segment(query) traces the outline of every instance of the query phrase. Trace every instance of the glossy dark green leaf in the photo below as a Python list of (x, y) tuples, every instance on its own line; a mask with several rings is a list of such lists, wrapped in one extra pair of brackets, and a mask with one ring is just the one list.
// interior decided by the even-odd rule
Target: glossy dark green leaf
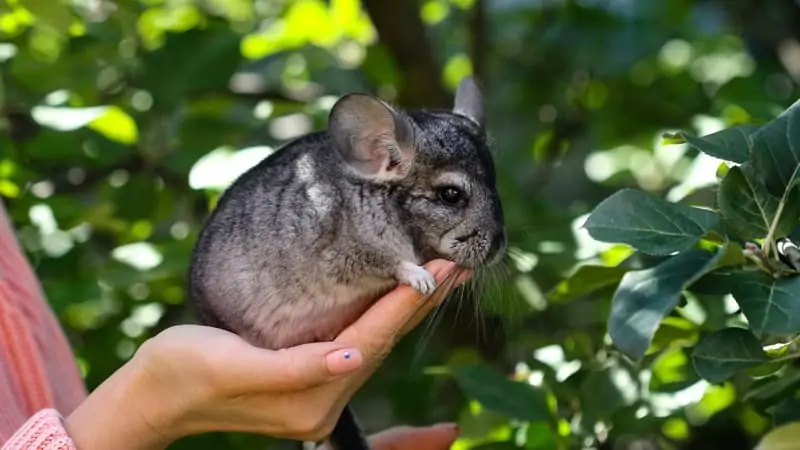
[(613, 342), (620, 350), (632, 357), (638, 359), (644, 356), (660, 323), (674, 308), (684, 290), (713, 266), (722, 253), (713, 253), (702, 250), (692, 250), (677, 255), (652, 268), (629, 272), (625, 274), (614, 296), (608, 326), (608, 331)]
[(719, 383), (723, 382), (739, 372), (766, 363), (769, 359), (756, 336), (751, 332), (743, 328), (732, 327), (723, 329), (702, 338), (692, 352), (693, 365), (698, 374), (704, 379), (712, 383)]
[(622, 267), (616, 267), (585, 265), (579, 267), (573, 274), (559, 284), (548, 293), (548, 297), (551, 301), (558, 302), (562, 302), (572, 300), (595, 291), (615, 284), (619, 282), (623, 276), (629, 269)]
[(766, 379), (758, 380), (756, 385), (744, 396), (744, 400), (748, 401), (753, 399), (758, 400), (770, 400), (776, 397), (784, 398), (789, 394), (795, 392), (800, 382), (800, 372), (797, 368), (789, 367), (776, 376)]
[(545, 393), (540, 389), (524, 383), (510, 380), (500, 372), (486, 366), (478, 365), (460, 366), (453, 369), (453, 376), (466, 395), (482, 404), (487, 409), (511, 418), (530, 421), (548, 420), (551, 415), (548, 408)]
[(773, 406), (767, 409), (767, 411), (772, 417), (773, 426), (780, 426), (790, 422), (800, 421), (800, 399), (792, 396)]
[(795, 277), (775, 279), (763, 272), (741, 273), (734, 283), (732, 292), (733, 296), (747, 318), (750, 327), (757, 336), (767, 334), (800, 333), (800, 277)]
[(753, 149), (751, 153), (750, 160), (768, 191), (777, 197), (781, 197), (800, 175), (800, 132), (800, 110), (797, 103), (782, 113), (779, 117), (765, 125), (752, 135)]
[(741, 125), (728, 128), (700, 137), (692, 136), (685, 133), (680, 133), (684, 140), (691, 146), (702, 152), (720, 159), (738, 163), (742, 163), (748, 160), (749, 156), (749, 152), (752, 145), (752, 135), (759, 127), (752, 125)]
[(642, 252), (657, 255), (664, 255), (689, 249), (717, 224), (717, 217), (714, 212), (689, 206), (671, 203), (656, 196), (639, 190), (623, 189), (610, 196), (597, 206), (586, 221), (585, 227), (590, 235), (598, 241), (627, 244)]
[(734, 282), (739, 276), (743, 272), (739, 270), (715, 270), (706, 274), (696, 281), (688, 290), (694, 293), (704, 295), (715, 295), (719, 296), (726, 295), (732, 292)]
[[(770, 194), (761, 182), (751, 164), (745, 163), (740, 166), (731, 168), (720, 184), (718, 192), (718, 207), (727, 225), (742, 238), (749, 239), (760, 239), (766, 237), (778, 212), (780, 199)], [(790, 201), (782, 209), (776, 230), (776, 236), (782, 236), (789, 233), (797, 223), (798, 211), (796, 207), (800, 202)]]

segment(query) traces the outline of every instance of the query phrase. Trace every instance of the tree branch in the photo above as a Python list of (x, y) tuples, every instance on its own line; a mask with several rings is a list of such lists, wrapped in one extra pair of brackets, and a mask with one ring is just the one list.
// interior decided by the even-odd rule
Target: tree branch
[(476, 0), (469, 18), (470, 39), (469, 48), (469, 52), (473, 67), (473, 76), (480, 81), (484, 86), (488, 85), (486, 78), (483, 55), (486, 54), (487, 41), (486, 26), (486, 8), (484, 0)]
[(398, 102), (401, 106), (411, 108), (447, 108), (451, 102), (451, 96), (444, 87), (441, 80), (441, 72), (426, 37), (426, 30), (421, 18), (417, 0), (363, 0), (363, 4), (373, 23), (382, 42), (392, 55), (402, 75), (402, 84), (399, 89)]

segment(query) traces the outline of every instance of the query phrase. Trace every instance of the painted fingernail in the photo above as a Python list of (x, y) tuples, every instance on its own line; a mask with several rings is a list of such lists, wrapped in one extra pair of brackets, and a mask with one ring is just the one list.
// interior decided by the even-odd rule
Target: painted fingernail
[(334, 375), (341, 375), (355, 371), (362, 365), (363, 361), (361, 353), (356, 349), (340, 349), (326, 355), (326, 364), (330, 373)]

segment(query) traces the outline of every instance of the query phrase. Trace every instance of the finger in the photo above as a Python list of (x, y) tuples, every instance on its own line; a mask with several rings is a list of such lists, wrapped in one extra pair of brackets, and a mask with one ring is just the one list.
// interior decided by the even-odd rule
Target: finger
[(338, 343), (326, 342), (307, 344), (275, 351), (267, 350), (251, 347), (249, 351), (240, 351), (226, 359), (227, 364), (223, 371), (229, 382), (239, 390), (252, 392), (253, 390), (270, 391), (295, 391), (309, 389), (335, 380), (362, 367), (364, 359), (360, 350)]
[[(420, 309), (431, 308), (436, 305), (429, 305), (430, 302), (421, 303), (422, 295), (409, 286), (401, 285), (380, 299), (355, 322), (338, 336), (334, 341), (359, 348), (367, 361), (374, 362), (383, 358), (388, 350), (392, 348), (396, 340), (407, 323)], [(435, 276), (437, 282), (441, 282), (454, 267), (454, 263), (444, 260), (434, 260), (424, 266)]]
[(430, 427), (398, 427), (387, 430), (372, 436), (368, 439), (371, 446), (374, 450), (446, 450), (450, 448), (459, 435), (459, 427), (455, 424), (440, 424)]

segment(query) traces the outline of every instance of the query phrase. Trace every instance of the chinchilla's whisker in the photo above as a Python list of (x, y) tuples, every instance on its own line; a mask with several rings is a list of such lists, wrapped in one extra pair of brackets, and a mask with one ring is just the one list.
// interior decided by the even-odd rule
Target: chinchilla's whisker
[[(477, 336), (480, 340), (475, 344), (480, 345), (481, 342), (485, 342), (488, 340), (485, 320), (483, 316), (483, 309), (482, 301), (485, 297), (485, 295), (476, 295), (474, 298), (474, 318), (477, 331)], [(484, 290), (483, 294), (487, 293), (487, 289), (491, 284), (491, 279), (489, 279), (489, 283), (486, 282), (490, 269), (483, 269), (481, 272), (481, 277), (484, 282)]]
[(486, 302), (490, 301), (497, 302), (508, 301), (504, 296), (503, 283), (508, 281), (511, 278), (512, 272), (504, 259), (499, 263), (482, 269), (476, 275), (475, 291), (472, 297), (474, 311), (473, 316), (474, 324), (476, 328), (476, 344), (479, 345), (483, 342), (488, 342), (489, 329), (487, 325), (486, 316)]
[(431, 295), (441, 295), (441, 299), (434, 307), (429, 315), (424, 322), (426, 323), (415, 349), (415, 354), (412, 358), (412, 364), (415, 365), (419, 363), (419, 359), (423, 354), (429, 340), (440, 323), (444, 316), (443, 308), (448, 296), (453, 292), (456, 281), (463, 271), (456, 267), (449, 272)]

